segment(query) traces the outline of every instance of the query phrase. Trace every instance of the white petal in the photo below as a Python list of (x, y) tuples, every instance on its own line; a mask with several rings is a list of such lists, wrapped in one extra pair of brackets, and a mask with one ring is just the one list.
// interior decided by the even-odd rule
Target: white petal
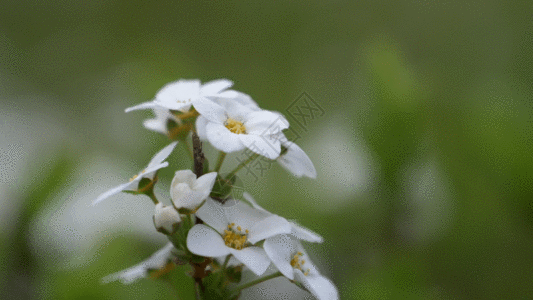
[(227, 118), (225, 109), (221, 106), (213, 101), (206, 98), (200, 98), (194, 101), (194, 108), (204, 117), (210, 121), (215, 123), (222, 124)]
[(220, 79), (218, 80), (214, 80), (206, 83), (202, 85), (201, 90), (201, 94), (205, 96), (215, 95), (228, 88), (232, 86), (233, 82), (229, 80), (225, 79)]
[(243, 134), (239, 135), (232, 133), (225, 127), (223, 125), (209, 122), (206, 127), (207, 138), (214, 147), (219, 150), (227, 153), (239, 151), (245, 149), (245, 147), (239, 138), (239, 136), (246, 136)]
[(222, 92), (217, 95), (218, 97), (229, 98), (233, 98), (238, 96), (237, 92), (233, 90), (227, 90), (223, 92)]
[(168, 162), (164, 162), (157, 165), (154, 165), (146, 168), (143, 172), (139, 173), (139, 179), (142, 178), (148, 178), (153, 179), (153, 176), (156, 171), (160, 169), (168, 166)]
[(172, 255), (172, 251), (174, 247), (172, 243), (168, 243), (166, 246), (156, 252), (146, 260), (137, 265), (116, 273), (107, 276), (102, 279), (102, 282), (105, 283), (111, 282), (116, 280), (120, 280), (123, 284), (128, 284), (142, 278), (147, 277), (149, 270), (155, 270), (163, 268), (168, 262)]
[(266, 270), (270, 264), (270, 260), (263, 249), (258, 247), (248, 247), (241, 250), (238, 250), (230, 248), (230, 252), (234, 255), (235, 258), (241, 262), (253, 272), (259, 276), (263, 274)]
[(135, 180), (130, 182), (122, 184), (111, 189), (103, 193), (96, 198), (92, 203), (92, 205), (95, 205), (107, 198), (128, 189), (136, 187), (135, 185), (138, 184), (138, 180)]
[(243, 196), (247, 202), (248, 201), (251, 204), (253, 208), (264, 211), (267, 211), (260, 206), (258, 204), (252, 196), (248, 192), (244, 192), (243, 195)]
[(194, 184), (195, 180), (196, 182), (197, 177), (191, 170), (187, 169), (188, 170), (180, 170), (176, 171), (172, 181), (170, 186), (172, 186), (176, 185), (180, 183), (184, 183), (188, 185), (191, 189)]
[(160, 164), (162, 162), (169, 156), (174, 149), (178, 142), (172, 142), (172, 143), (168, 145), (157, 153), (154, 156), (148, 165), (148, 167), (149, 167)]
[(134, 282), (139, 279), (147, 277), (148, 272), (142, 264), (137, 265), (116, 273), (111, 274), (102, 278), (102, 283), (107, 283), (119, 280), (123, 284), (130, 284)]
[(201, 208), (197, 211), (196, 215), (206, 224), (212, 227), (217, 231), (222, 234), (227, 227), (229, 223), (230, 223), (225, 214), (224, 209), (220, 204), (209, 198), (208, 198)]
[(294, 270), (295, 274), (296, 280), (300, 282), (319, 300), (334, 300), (339, 299), (338, 291), (334, 285), (330, 280), (323, 276), (319, 275), (311, 276), (312, 275), (306, 276), (299, 270)]
[(192, 101), (198, 98), (200, 94), (200, 80), (179, 80), (165, 85), (164, 87), (160, 89), (156, 95), (156, 102), (161, 106), (170, 109), (177, 110), (181, 110), (185, 107), (190, 105)]
[(164, 121), (160, 119), (154, 119), (147, 119), (143, 121), (143, 125), (146, 129), (164, 134), (168, 133), (167, 132), (166, 120)]
[(234, 223), (238, 226), (242, 226), (241, 227), (243, 231), (247, 229), (251, 230), (255, 225), (269, 216), (266, 212), (255, 209), (246, 204), (241, 201), (234, 202), (233, 206), (224, 207), (224, 212), (227, 219), (229, 223)]
[(269, 138), (262, 136), (246, 134), (237, 135), (240, 140), (245, 147), (256, 153), (266, 157), (270, 159), (275, 159), (279, 156), (281, 149), (281, 145), (279, 140)]
[(260, 110), (260, 109), (256, 102), (248, 95), (240, 92), (235, 92), (238, 94), (236, 96), (233, 100), (240, 104), (245, 106), (253, 110)]
[(249, 241), (253, 244), (264, 239), (272, 237), (278, 235), (283, 234), (287, 234), (291, 233), (291, 226), (287, 220), (279, 216), (275, 215), (271, 215), (257, 223), (250, 229), (249, 234)]
[(277, 134), (281, 133), (283, 129), (289, 128), (289, 125), (285, 118), (275, 113), (268, 111), (262, 110), (260, 111), (255, 111), (249, 114), (244, 124), (246, 128), (248, 134), (261, 135), (266, 135)]
[(230, 253), (229, 249), (225, 244), (220, 234), (213, 229), (205, 225), (201, 224), (198, 224), (193, 227), (190, 230), (187, 237), (187, 246), (189, 250), (193, 253), (197, 255), (209, 257), (217, 257), (226, 255)]
[[(228, 117), (233, 119), (244, 123), (249, 117), (250, 114), (254, 112), (254, 110), (244, 105), (242, 105), (236, 101), (226, 100), (227, 101), (222, 101), (218, 102), (224, 109), (226, 113), (224, 114)], [(226, 121), (227, 118), (223, 120)]]
[(217, 172), (212, 172), (203, 175), (197, 179), (193, 186), (193, 189), (200, 192), (204, 192), (206, 193), (206, 197), (210, 194), (214, 184), (217, 177)]
[(260, 109), (256, 102), (248, 95), (241, 92), (236, 91), (232, 90), (228, 90), (221, 93), (215, 97), (210, 97), (211, 99), (220, 104), (228, 101), (235, 102), (239, 104), (247, 107), (255, 111), (261, 110)]
[(174, 204), (177, 208), (186, 208), (190, 210), (193, 210), (200, 206), (207, 196), (205, 192), (193, 191), (189, 190), (188, 192), (183, 192), (176, 189), (172, 195), (172, 200)]
[(291, 225), (292, 229), (291, 234), (292, 235), (298, 239), (303, 240), (310, 242), (314, 242), (321, 243), (323, 242), (323, 237), (316, 233), (294, 222), (290, 221), (289, 222)]
[(286, 277), (292, 280), (294, 279), (294, 269), (291, 265), (290, 262), (296, 250), (290, 237), (286, 235), (280, 235), (278, 236), (272, 237), (265, 240), (263, 247), (268, 256), (279, 271)]
[(282, 155), (277, 159), (281, 166), (296, 176), (300, 177), (304, 176), (315, 179), (317, 174), (315, 168), (312, 162), (303, 150), (298, 146), (294, 143), (290, 142), (284, 142), (282, 145), (288, 149), (286, 153)]
[(152, 101), (150, 102), (145, 102), (135, 106), (131, 107), (125, 109), (126, 114), (127, 113), (131, 111), (137, 110), (148, 109), (152, 109), (156, 107), (157, 107), (157, 103), (156, 103)]
[(201, 115), (197, 118), (196, 123), (196, 130), (200, 140), (204, 141), (207, 140), (206, 126), (209, 121), (204, 117)]

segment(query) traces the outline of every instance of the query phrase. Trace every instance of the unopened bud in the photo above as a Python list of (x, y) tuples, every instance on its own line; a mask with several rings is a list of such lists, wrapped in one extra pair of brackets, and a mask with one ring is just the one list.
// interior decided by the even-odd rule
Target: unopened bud
[(153, 218), (156, 229), (161, 232), (165, 234), (171, 234), (177, 230), (181, 221), (180, 215), (173, 206), (165, 206), (161, 203), (158, 203), (155, 208), (155, 214)]

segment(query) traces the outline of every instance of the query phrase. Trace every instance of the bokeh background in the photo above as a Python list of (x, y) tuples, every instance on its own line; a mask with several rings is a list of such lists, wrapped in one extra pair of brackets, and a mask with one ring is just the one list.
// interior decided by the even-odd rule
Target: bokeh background
[[(293, 219), (325, 236), (325, 244), (306, 246), (323, 273), (337, 285), (342, 299), (526, 299), (533, 295), (533, 103), (533, 7), (531, 1), (299, 1), (251, 2), (42, 1), (2, 1), (0, 13), (0, 290), (1, 299), (193, 299), (192, 281), (180, 272), (164, 281), (144, 280), (126, 287), (118, 283), (100, 285), (100, 277), (138, 263), (165, 244), (164, 236), (152, 230), (153, 206), (148, 198), (119, 195), (93, 208), (89, 204), (98, 194), (134, 175), (169, 140), (142, 127), (142, 120), (151, 117), (150, 111), (123, 113), (125, 108), (151, 99), (164, 84), (180, 78), (200, 78), (203, 82), (224, 77), (235, 81), (234, 88), (251, 95), (262, 107), (287, 114), (301, 146), (315, 163), (319, 177), (315, 180), (294, 178), (276, 164), (258, 178), (242, 175), (243, 185), (262, 206), (285, 217)], [(191, 167), (183, 148), (179, 148), (170, 159), (170, 167), (162, 170), (158, 196), (168, 202), (168, 189), (174, 170)], [(322, 110), (300, 127), (288, 110), (304, 91)], [(276, 288), (265, 286), (247, 294), (248, 299), (258, 299), (266, 290), (285, 300)], [(237, 156), (228, 156), (223, 170), (229, 171)], [(217, 153), (208, 151), (208, 158), (214, 161)], [(292, 299), (309, 297), (290, 293)]]

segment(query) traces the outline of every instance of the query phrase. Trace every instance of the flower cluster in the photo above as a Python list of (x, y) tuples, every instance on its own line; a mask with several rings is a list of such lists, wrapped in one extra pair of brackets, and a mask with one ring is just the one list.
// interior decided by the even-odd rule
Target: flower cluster
[[(157, 93), (154, 100), (126, 109), (126, 112), (143, 109), (151, 109), (156, 117), (143, 122), (147, 129), (167, 135), (173, 142), (155, 155), (146, 168), (134, 176), (127, 182), (101, 194), (92, 204), (96, 204), (120, 192), (146, 195), (155, 203), (155, 211), (153, 219), (156, 230), (168, 236), (170, 243), (145, 261), (131, 268), (105, 277), (104, 282), (117, 280), (128, 283), (147, 276), (156, 277), (173, 264), (189, 264), (192, 268), (191, 276), (197, 289), (197, 299), (238, 299), (243, 289), (281, 275), (319, 299), (338, 299), (338, 293), (332, 282), (320, 274), (309, 258), (301, 242), (321, 243), (323, 238), (310, 230), (260, 207), (250, 194), (244, 193), (242, 199), (236, 199), (232, 191), (235, 187), (236, 172), (259, 156), (275, 161), (297, 177), (316, 178), (316, 171), (311, 161), (302, 149), (285, 137), (283, 131), (289, 127), (289, 123), (281, 113), (261, 109), (251, 97), (241, 92), (230, 90), (233, 82), (223, 79), (202, 84), (197, 80), (181, 80), (167, 84)], [(179, 142), (186, 148), (193, 161), (193, 170), (177, 170), (170, 186), (170, 202), (167, 206), (158, 200), (153, 189), (158, 179), (157, 170), (168, 166), (167, 158)], [(226, 154), (248, 149), (252, 154), (228, 175), (222, 176), (219, 172)], [(208, 161), (203, 154), (201, 141), (206, 141), (220, 152), (214, 169), (210, 169)], [(241, 282), (242, 272), (250, 271), (255, 278), (246, 284)], [(274, 267), (278, 272), (265, 276), (268, 266)], [(192, 139), (192, 148), (188, 140)]]

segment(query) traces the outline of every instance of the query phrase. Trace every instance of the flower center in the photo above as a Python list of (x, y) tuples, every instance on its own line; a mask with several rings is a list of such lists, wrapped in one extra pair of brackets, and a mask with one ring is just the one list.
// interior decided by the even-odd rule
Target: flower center
[(308, 269), (304, 271), (302, 268), (305, 263), (305, 260), (300, 258), (304, 255), (303, 254), (302, 252), (297, 252), (293, 257), (290, 262), (291, 266), (296, 269), (298, 269), (303, 272), (303, 273), (306, 277), (309, 273), (310, 271), (310, 269)]
[(231, 118), (228, 118), (225, 123), (225, 127), (233, 133), (238, 134), (244, 134), (246, 133), (246, 129), (242, 122), (240, 122)]
[(226, 246), (233, 248), (237, 250), (240, 250), (247, 246), (247, 236), (249, 232), (248, 230), (245, 230), (243, 234), (242, 229), (240, 226), (236, 226), (236, 230), (234, 229), (235, 223), (232, 223), (228, 225), (228, 229), (223, 231), (225, 232), (224, 233), (223, 238)]

